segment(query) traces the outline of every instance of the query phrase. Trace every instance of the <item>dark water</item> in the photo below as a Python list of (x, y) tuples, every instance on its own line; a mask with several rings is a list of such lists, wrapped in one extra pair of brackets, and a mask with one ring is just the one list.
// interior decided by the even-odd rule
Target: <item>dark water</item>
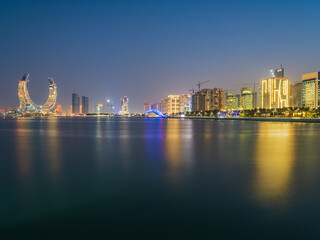
[(24, 237), (37, 234), (45, 239), (56, 239), (85, 237), (90, 239), (108, 235), (113, 239), (140, 237), (150, 239), (320, 239), (320, 124), (199, 120), (125, 119), (96, 118), (80, 119), (34, 119), (0, 120), (0, 192), (0, 230), (2, 234)]

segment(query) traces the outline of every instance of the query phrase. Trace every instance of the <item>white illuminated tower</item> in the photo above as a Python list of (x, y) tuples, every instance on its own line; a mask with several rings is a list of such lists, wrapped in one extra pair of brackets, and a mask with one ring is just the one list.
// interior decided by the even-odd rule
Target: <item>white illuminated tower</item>
[(129, 114), (129, 108), (128, 106), (129, 100), (127, 96), (124, 96), (121, 100), (121, 109), (120, 114), (125, 115), (125, 114)]

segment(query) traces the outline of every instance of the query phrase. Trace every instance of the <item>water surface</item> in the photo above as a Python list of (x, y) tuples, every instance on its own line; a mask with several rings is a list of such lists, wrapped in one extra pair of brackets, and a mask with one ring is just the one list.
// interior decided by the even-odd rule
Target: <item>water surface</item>
[(51, 119), (0, 119), (0, 178), (1, 184), (0, 213), (0, 232), (22, 237), (34, 234), (53, 237), (90, 237), (107, 236), (130, 239), (136, 237), (152, 239), (156, 238), (227, 239), (319, 239), (320, 235), (320, 125), (315, 123), (252, 122), (240, 121), (116, 118), (55, 118)]

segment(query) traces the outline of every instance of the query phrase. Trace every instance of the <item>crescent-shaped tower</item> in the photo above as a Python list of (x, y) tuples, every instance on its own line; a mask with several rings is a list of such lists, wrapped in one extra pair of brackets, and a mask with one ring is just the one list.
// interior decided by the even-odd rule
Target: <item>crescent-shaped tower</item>
[(57, 88), (56, 84), (53, 79), (54, 78), (48, 78), (49, 84), (49, 96), (47, 100), (44, 105), (40, 106), (34, 103), (30, 97), (27, 86), (27, 84), (30, 80), (29, 79), (29, 74), (25, 74), (19, 82), (18, 89), (18, 95), (20, 103), (19, 110), (19, 111), (24, 112), (41, 112), (52, 113), (56, 111), (57, 93)]

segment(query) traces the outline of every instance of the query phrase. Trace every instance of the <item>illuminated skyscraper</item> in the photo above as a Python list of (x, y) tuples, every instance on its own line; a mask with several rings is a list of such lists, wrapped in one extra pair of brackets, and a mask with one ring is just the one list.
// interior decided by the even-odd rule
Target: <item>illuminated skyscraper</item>
[(128, 106), (129, 100), (127, 96), (124, 96), (121, 100), (121, 109), (120, 114), (129, 114), (129, 108)]
[(303, 107), (316, 108), (320, 106), (320, 101), (319, 97), (320, 91), (319, 78), (320, 72), (312, 72), (314, 73), (303, 74), (302, 77), (302, 105)]
[(269, 108), (267, 109), (276, 108), (280, 108), (289, 107), (289, 96), (290, 94), (289, 89), (290, 83), (288, 78), (283, 77), (284, 72), (283, 68), (279, 69), (274, 70), (274, 77), (267, 79), (263, 79), (261, 83), (260, 92), (260, 108)]
[(170, 115), (176, 114), (180, 112), (180, 95), (169, 95), (168, 98), (167, 109), (168, 107), (167, 114)]
[(52, 113), (56, 111), (57, 93), (57, 86), (53, 79), (54, 78), (48, 78), (49, 84), (49, 96), (46, 102), (42, 105), (41, 106), (34, 103), (30, 97), (27, 86), (27, 84), (30, 80), (29, 79), (29, 74), (25, 74), (19, 82), (18, 89), (18, 95), (20, 104), (19, 107), (19, 111), (24, 112), (41, 112)]
[(89, 98), (85, 96), (82, 96), (82, 113), (85, 114), (89, 113)]
[(230, 93), (226, 95), (226, 106), (227, 110), (235, 110), (239, 109), (239, 95), (235, 94), (232, 94)]
[(253, 107), (253, 95), (252, 88), (250, 87), (243, 87), (245, 88), (241, 88), (240, 103), (240, 108), (243, 109), (252, 109)]
[(72, 95), (72, 113), (75, 114), (79, 114), (80, 112), (80, 98), (78, 94), (74, 93)]

